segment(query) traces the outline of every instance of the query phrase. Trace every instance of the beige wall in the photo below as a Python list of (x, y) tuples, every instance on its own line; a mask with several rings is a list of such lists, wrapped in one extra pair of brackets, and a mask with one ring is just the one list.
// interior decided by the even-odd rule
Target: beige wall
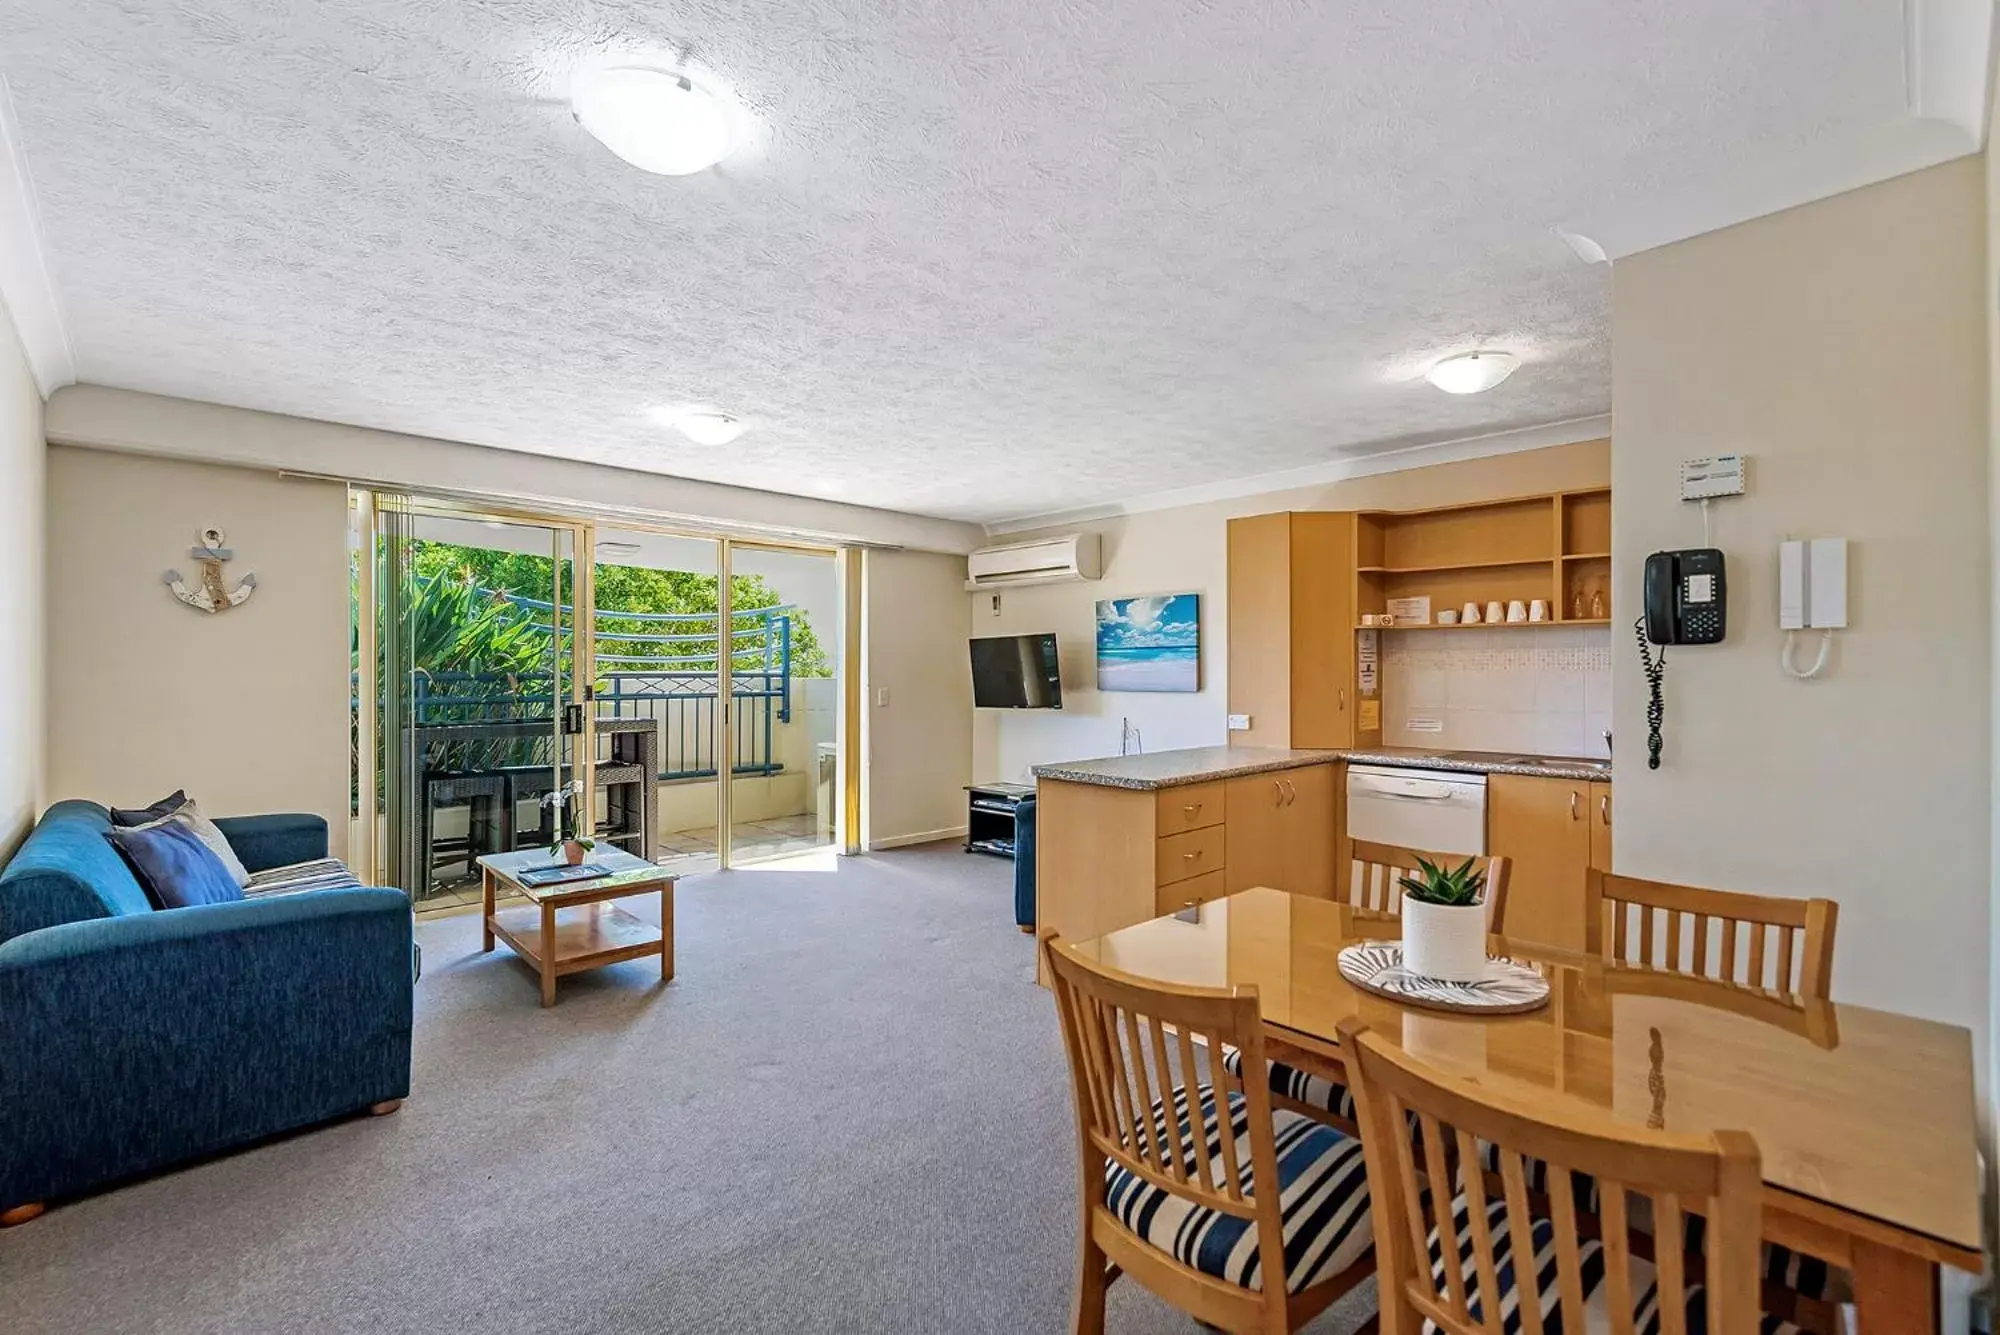
[[(1147, 751), (1226, 742), (1226, 521), (1232, 517), (1294, 509), (1406, 509), (1493, 497), (1602, 485), (1610, 480), (1610, 443), (1594, 441), (1361, 477), (1326, 485), (1147, 513), (1050, 531), (1096, 531), (1101, 535), (1104, 570), (1099, 581), (1000, 590), (1000, 615), (992, 614), (993, 593), (971, 594), (971, 635), (1056, 632), (1063, 671), (1064, 708), (1060, 711), (975, 711), (973, 771), (977, 779), (1025, 781), (1032, 764), (1118, 754), (1123, 718), (1139, 728)], [(1101, 598), (1195, 592), (1202, 598), (1201, 690), (1193, 694), (1099, 693), (1095, 688), (1095, 603)], [(957, 644), (954, 666), (964, 673), (964, 645)]]
[[(1985, 312), (1987, 325), (1988, 380), (1988, 577), (1992, 611), (1989, 644), (1989, 664), (2000, 664), (2000, 536), (2000, 456), (2000, 152), (1995, 151), (1996, 136), (2000, 136), (2000, 96), (1991, 102), (1987, 152), (1980, 159), (1985, 164), (1986, 254)], [(2000, 1086), (2000, 932), (1990, 933), (1989, 982), (1989, 1076)], [(2000, 922), (2000, 782), (1990, 782), (1989, 873), (1992, 883), (1988, 906), (1994, 922)], [(2000, 773), (2000, 680), (1992, 682), (1989, 757), (1994, 773)], [(1989, 1095), (1991, 1106), (2000, 1107), (2000, 1087)]]
[(43, 591), (45, 453), (41, 398), (10, 320), (0, 313), (0, 861), (10, 854), (35, 820), (42, 802), (44, 724)]
[[(309, 472), (437, 494), (475, 493), (538, 512), (588, 510), (601, 516), (636, 515), (655, 522), (727, 527), (742, 537), (755, 533), (805, 537), (830, 543), (856, 541), (940, 551), (968, 551), (983, 539), (982, 530), (972, 524), (902, 514), (778, 491), (763, 491), (583, 462), (95, 386), (73, 385), (55, 392), (48, 404), (47, 437), (52, 442), (274, 471)], [(774, 477), (772, 485), (783, 487), (790, 479)]]
[[(251, 471), (53, 446), (48, 452), (49, 793), (131, 805), (184, 786), (212, 815), (304, 810), (328, 817), (336, 855), (345, 847), (349, 782), (349, 591), (345, 488), (334, 484), (285, 480)], [(164, 569), (199, 574), (187, 553), (204, 526), (221, 527), (236, 558), (224, 569), (227, 584), (254, 571), (258, 590), (243, 606), (213, 617), (180, 604), (160, 582)]]
[(971, 781), (971, 698), (964, 629), (964, 557), (953, 555), (879, 550), (866, 552), (864, 573), (863, 828), (866, 844), (879, 848), (962, 834), (967, 803), (963, 785)]
[[(1840, 999), (1971, 1025), (1983, 1059), (1988, 1008), (1990, 639), (1983, 181), (1980, 159), (1965, 159), (1619, 261), (1614, 270), (1614, 625), (1636, 618), (1644, 554), (1703, 544), (1699, 510), (1678, 500), (1677, 469), (1684, 458), (1734, 450), (1750, 456), (1749, 495), (1713, 504), (1714, 540), (1729, 559), (1729, 638), (1720, 646), (1668, 650), (1664, 768), (1652, 773), (1634, 760), (1645, 725), (1645, 683), (1629, 646), (1615, 658), (1614, 713), (1618, 738), (1616, 866), (1627, 874), (1784, 895), (1831, 895), (1841, 906), (1835, 988)], [(1780, 671), (1775, 586), (1778, 541), (1813, 535), (1850, 539), (1850, 617), (1822, 680), (1794, 681)]]

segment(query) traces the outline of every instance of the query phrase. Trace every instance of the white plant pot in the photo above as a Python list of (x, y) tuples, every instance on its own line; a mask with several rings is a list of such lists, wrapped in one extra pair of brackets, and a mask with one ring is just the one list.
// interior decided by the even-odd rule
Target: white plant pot
[(1444, 906), (1426, 903), (1406, 895), (1401, 903), (1403, 968), (1418, 976), (1456, 982), (1482, 981), (1487, 975), (1486, 932), (1486, 912), (1484, 903), (1467, 906)]

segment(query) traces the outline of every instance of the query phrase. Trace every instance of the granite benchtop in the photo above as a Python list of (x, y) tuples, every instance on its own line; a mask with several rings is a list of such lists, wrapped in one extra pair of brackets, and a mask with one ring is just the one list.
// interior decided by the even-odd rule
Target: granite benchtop
[(1610, 764), (1576, 758), (1410, 748), (1299, 749), (1268, 747), (1202, 747), (1034, 766), (1035, 778), (1136, 790), (1153, 790), (1338, 761), (1449, 771), (1542, 777), (1579, 781), (1610, 781)]

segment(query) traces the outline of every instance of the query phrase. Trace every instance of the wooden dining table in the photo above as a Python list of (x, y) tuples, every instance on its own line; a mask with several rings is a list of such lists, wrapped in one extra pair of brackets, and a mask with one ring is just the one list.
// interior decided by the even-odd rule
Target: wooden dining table
[(1532, 1013), (1485, 1017), (1420, 1009), (1354, 987), (1338, 972), (1337, 956), (1348, 944), (1398, 937), (1400, 920), (1334, 902), (1267, 889), (1252, 889), (1075, 945), (1081, 955), (1144, 981), (1194, 986), (1254, 986), (1271, 1056), (1337, 1079), (1344, 1073), (1336, 1026), (1350, 1016), (1433, 1065), (1564, 1114), (1595, 1114), (1616, 1123), (1685, 1132), (1738, 1129), (1754, 1136), (1762, 1153), (1764, 1238), (1850, 1270), (1862, 1335), (1937, 1331), (1939, 1266), (1979, 1271), (1982, 1245), (1972, 1042), (1967, 1029), (1879, 1010), (1807, 999), (1651, 969), (1606, 963), (1558, 949), (1493, 937), (1491, 953), (1533, 965), (1551, 981), (1549, 1005)]

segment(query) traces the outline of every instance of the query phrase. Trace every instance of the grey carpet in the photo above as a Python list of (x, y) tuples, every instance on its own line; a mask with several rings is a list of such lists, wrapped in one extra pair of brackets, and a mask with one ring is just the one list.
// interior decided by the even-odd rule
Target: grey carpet
[[(1032, 942), (1012, 927), (1009, 865), (938, 845), (842, 861), (837, 872), (741, 872), (690, 879), (678, 890), (678, 980), (662, 989), (651, 961), (565, 979), (555, 1009), (540, 1010), (532, 977), (504, 948), (482, 956), (472, 915), (426, 922), (412, 1098), (394, 1117), (354, 1119), (70, 1203), (0, 1237), (0, 1325), (12, 1332), (828, 1332), (1053, 1332), (1068, 1329), (1076, 1209), (1072, 1117), (1051, 1003), (1032, 979)], [(1193, 1325), (1128, 1281), (1114, 1285), (1109, 1323), (1114, 1335), (1188, 1335)], [(1371, 1285), (1313, 1324), (1315, 1335), (1349, 1331), (1372, 1305)]]

